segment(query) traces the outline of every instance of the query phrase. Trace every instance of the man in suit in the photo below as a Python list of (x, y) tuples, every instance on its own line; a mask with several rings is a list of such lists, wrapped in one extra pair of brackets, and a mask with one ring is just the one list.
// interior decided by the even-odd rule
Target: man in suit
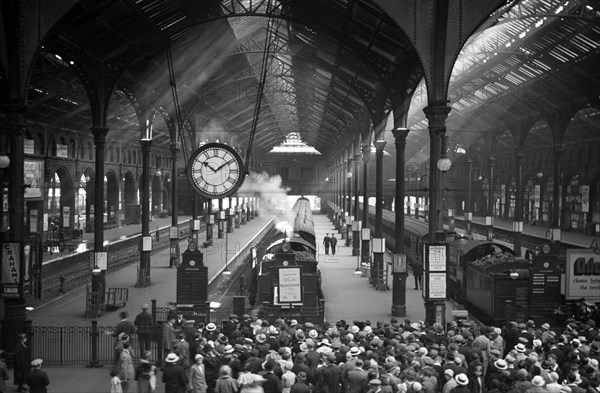
[(347, 380), (346, 393), (365, 393), (368, 389), (368, 372), (363, 369), (363, 359), (357, 359), (355, 363), (355, 368), (348, 372)]
[(179, 361), (179, 356), (173, 353), (169, 353), (165, 360), (165, 366), (163, 370), (162, 381), (165, 385), (165, 393), (185, 393), (188, 386), (188, 378), (182, 366), (176, 363)]
[(30, 393), (47, 393), (47, 387), (50, 382), (47, 373), (40, 368), (43, 362), (42, 359), (34, 359), (31, 363), (32, 370), (27, 374), (27, 383), (29, 386)]
[(148, 312), (149, 304), (145, 304), (141, 307), (142, 311), (135, 317), (134, 321), (134, 325), (137, 331), (139, 342), (139, 346), (140, 354), (143, 354), (146, 350), (150, 350), (150, 335), (154, 326), (152, 315)]
[(330, 243), (333, 256), (334, 254), (335, 256), (337, 244), (337, 239), (333, 233), (330, 239)]
[(315, 387), (315, 391), (326, 393), (339, 393), (340, 389), (339, 379), (340, 381), (341, 371), (339, 367), (335, 365), (335, 354), (330, 352), (321, 354), (321, 363), (317, 370), (317, 374)]

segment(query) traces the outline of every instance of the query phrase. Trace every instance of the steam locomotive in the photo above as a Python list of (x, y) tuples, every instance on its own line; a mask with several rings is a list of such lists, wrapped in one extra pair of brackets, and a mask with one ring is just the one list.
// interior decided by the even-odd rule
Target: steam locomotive
[(271, 319), (282, 318), (295, 319), (301, 322), (323, 323), (324, 319), (324, 305), (325, 301), (321, 287), (321, 276), (318, 265), (314, 226), (310, 202), (307, 198), (301, 197), (296, 202), (292, 208), (289, 219), (294, 221), (291, 233), (286, 231), (280, 232), (273, 237), (273, 241), (266, 247), (263, 254), (252, 271), (249, 289), (249, 301), (251, 305), (257, 307), (260, 313), (264, 318)]

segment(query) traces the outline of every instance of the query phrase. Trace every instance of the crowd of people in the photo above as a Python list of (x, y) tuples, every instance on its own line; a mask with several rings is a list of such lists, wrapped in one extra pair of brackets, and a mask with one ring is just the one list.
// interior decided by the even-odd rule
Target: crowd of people
[(546, 323), (539, 325), (530, 320), (525, 323), (510, 322), (504, 327), (485, 326), (471, 321), (451, 322), (445, 329), (439, 323), (428, 327), (421, 321), (392, 319), (388, 322), (359, 321), (315, 324), (281, 319), (266, 321), (254, 315), (232, 316), (220, 328), (211, 322), (187, 329), (181, 314), (172, 313), (164, 327), (162, 341), (166, 356), (161, 364), (151, 365), (148, 360), (150, 353), (143, 360), (142, 371), (135, 370), (133, 380), (146, 375), (158, 373), (167, 393), (234, 393), (238, 392), (293, 393), (378, 393), (600, 393), (600, 342), (597, 313), (585, 320), (568, 319), (563, 329), (553, 329)]

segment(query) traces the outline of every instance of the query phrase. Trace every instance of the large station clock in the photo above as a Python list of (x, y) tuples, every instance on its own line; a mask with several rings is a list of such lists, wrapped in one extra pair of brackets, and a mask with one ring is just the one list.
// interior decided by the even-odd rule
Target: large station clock
[(206, 198), (213, 199), (226, 197), (232, 195), (243, 183), (245, 174), (242, 160), (240, 156), (232, 147), (219, 143), (209, 143), (202, 146), (195, 151), (190, 158), (187, 169), (188, 178), (192, 187), (196, 193)]

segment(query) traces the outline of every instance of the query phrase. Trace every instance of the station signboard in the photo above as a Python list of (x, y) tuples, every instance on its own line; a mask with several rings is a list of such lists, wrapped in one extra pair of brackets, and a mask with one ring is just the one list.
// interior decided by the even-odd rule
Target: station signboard
[(571, 300), (584, 298), (589, 301), (600, 301), (600, 254), (598, 254), (591, 249), (570, 249), (566, 251), (565, 282), (565, 296), (567, 300)]

